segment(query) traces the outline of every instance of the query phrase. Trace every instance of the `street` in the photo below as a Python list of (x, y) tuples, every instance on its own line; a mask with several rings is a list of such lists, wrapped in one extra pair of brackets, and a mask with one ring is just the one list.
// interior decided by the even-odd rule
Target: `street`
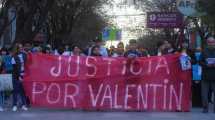
[(26, 120), (24, 119), (33, 120), (132, 120), (159, 120), (208, 120), (214, 120), (215, 118), (215, 114), (211, 112), (210, 113), (206, 114), (201, 113), (201, 109), (192, 109), (192, 112), (183, 113), (171, 112), (144, 112), (97, 112), (95, 111), (91, 112), (83, 111), (63, 110), (58, 110), (54, 109), (54, 110), (47, 109), (43, 109), (39, 108), (41, 109), (30, 109), (29, 111), (25, 112), (19, 111), (21, 112), (13, 112), (9, 111), (0, 113), (0, 120)]

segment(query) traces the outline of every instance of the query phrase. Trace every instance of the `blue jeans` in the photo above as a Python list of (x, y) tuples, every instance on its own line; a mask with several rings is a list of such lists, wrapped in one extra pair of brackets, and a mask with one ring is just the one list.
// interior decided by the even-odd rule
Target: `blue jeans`
[(26, 99), (24, 89), (21, 81), (17, 80), (13, 80), (13, 88), (14, 86), (13, 95), (13, 106), (17, 106), (18, 99), (18, 95), (20, 95), (21, 103), (21, 105), (26, 105)]
[(0, 107), (3, 107), (4, 103), (4, 92), (2, 91), (0, 91)]

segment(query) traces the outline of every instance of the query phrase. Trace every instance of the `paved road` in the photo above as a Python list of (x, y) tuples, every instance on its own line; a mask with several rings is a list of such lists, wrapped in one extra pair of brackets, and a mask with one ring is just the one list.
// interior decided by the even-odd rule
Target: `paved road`
[(207, 114), (205, 114), (201, 113), (201, 109), (193, 109), (192, 112), (186, 113), (173, 113), (149, 112), (94, 112), (80, 111), (60, 110), (40, 109), (32, 109), (26, 112), (21, 111), (17, 112), (13, 112), (9, 111), (0, 113), (0, 120), (215, 120), (215, 114), (211, 112)]

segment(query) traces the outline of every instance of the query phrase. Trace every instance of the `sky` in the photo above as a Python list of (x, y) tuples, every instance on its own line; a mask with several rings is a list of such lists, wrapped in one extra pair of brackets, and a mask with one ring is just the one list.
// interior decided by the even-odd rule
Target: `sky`
[[(138, 38), (138, 34), (139, 36), (143, 30), (143, 28), (145, 25), (145, 17), (146, 19), (145, 13), (141, 11), (136, 9), (135, 6), (127, 4), (128, 5), (124, 5), (122, 4), (123, 0), (113, 0), (113, 5), (105, 7), (107, 10), (107, 16), (108, 14), (111, 18), (111, 20), (110, 22), (119, 28), (122, 29), (122, 40), (126, 45), (130, 39), (136, 39)], [(115, 45), (119, 42), (109, 42), (111, 43), (107, 43), (108, 45), (106, 46)], [(136, 29), (135, 32), (131, 32), (131, 30), (133, 30)], [(133, 2), (129, 3), (132, 4), (132, 3)], [(129, 1), (131, 0), (127, 0)]]

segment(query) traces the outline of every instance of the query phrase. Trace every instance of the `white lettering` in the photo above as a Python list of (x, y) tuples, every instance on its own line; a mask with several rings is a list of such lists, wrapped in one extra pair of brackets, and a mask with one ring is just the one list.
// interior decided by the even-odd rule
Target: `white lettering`
[(117, 94), (118, 92), (118, 85), (115, 85), (115, 89), (114, 93), (115, 91), (114, 98), (114, 108), (116, 109), (118, 109), (122, 108), (122, 105), (118, 105), (117, 101), (118, 103), (118, 98), (117, 100), (118, 96)]
[[(42, 94), (46, 91), (47, 87), (45, 83), (38, 83), (34, 82), (33, 84), (32, 93), (33, 102), (37, 101), (36, 100), (36, 94)], [(37, 88), (37, 87), (41, 89), (39, 90)], [(41, 87), (42, 87), (43, 88), (41, 88)]]
[[(147, 83), (145, 86), (145, 94), (143, 93), (142, 86), (140, 85), (138, 86), (137, 93), (137, 97), (138, 101), (137, 108), (140, 109), (140, 98), (144, 107), (144, 109), (147, 109), (148, 107), (148, 89), (149, 85)], [(145, 95), (145, 99), (144, 97)]]
[(167, 61), (165, 57), (161, 57), (158, 62), (158, 65), (156, 66), (155, 73), (157, 73), (159, 69), (163, 68), (166, 69), (166, 73), (169, 74), (170, 74), (169, 66), (168, 65)]
[[(70, 55), (69, 59), (68, 63), (69, 61), (68, 69), (67, 73), (69, 77), (75, 77), (79, 75), (80, 69), (80, 56), (77, 56), (77, 62), (76, 60), (77, 68), (75, 74), (72, 75), (70, 72), (71, 72), (71, 65), (70, 65), (72, 61), (72, 57)], [(74, 67), (74, 66), (73, 65), (73, 67)]]
[(123, 61), (123, 64), (122, 75), (125, 75), (126, 73), (126, 68), (127, 62), (125, 61)]
[(156, 110), (156, 102), (157, 100), (156, 101), (157, 95), (157, 89), (158, 87), (162, 87), (162, 85), (158, 84), (150, 84), (150, 87), (153, 87), (153, 109)]
[(103, 58), (104, 60), (108, 62), (108, 67), (106, 68), (108, 68), (107, 72), (107, 76), (110, 76), (111, 72), (111, 65), (114, 60), (115, 59), (107, 58)]
[(94, 77), (95, 76), (97, 72), (97, 68), (96, 65), (92, 64), (89, 63), (90, 58), (91, 59), (95, 61), (96, 62), (97, 61), (95, 57), (88, 56), (86, 60), (86, 66), (94, 69), (94, 72), (90, 74), (91, 73), (87, 73), (87, 76), (92, 77)]
[(135, 61), (132, 61), (130, 69), (130, 71), (132, 74), (137, 75), (141, 74), (143, 69), (142, 68), (141, 66), (139, 70), (140, 71), (135, 72), (134, 69), (134, 65)]
[[(66, 107), (68, 103), (68, 99), (71, 99), (73, 104), (74, 109), (76, 106), (76, 102), (74, 97), (78, 95), (79, 93), (79, 87), (77, 85), (69, 83), (68, 82), (65, 86), (65, 90), (64, 103), (65, 108)], [(71, 87), (75, 89), (75, 91), (71, 94), (69, 94), (70, 89), (69, 88)]]
[[(59, 102), (61, 97), (61, 92), (60, 85), (55, 83), (53, 83), (48, 87), (47, 94), (46, 98), (49, 104), (55, 104)], [(53, 99), (56, 94), (57, 96), (55, 100), (51, 100), (52, 97)], [(56, 88), (58, 89), (55, 89)]]
[(97, 93), (95, 98), (93, 90), (92, 87), (92, 85), (88, 85), (90, 93), (90, 95), (93, 107), (96, 107), (98, 100), (99, 97), (103, 88), (103, 84), (101, 84), (99, 88), (98, 93)]
[(111, 90), (109, 85), (106, 85), (104, 94), (100, 105), (103, 106), (105, 99), (109, 100), (110, 104), (110, 108), (112, 108), (112, 95)]
[(164, 81), (164, 93), (163, 100), (164, 98), (163, 103), (163, 109), (166, 110), (167, 106), (167, 102), (166, 104), (167, 100), (166, 98), (167, 96), (167, 85), (169, 81), (170, 80), (166, 79)]
[(124, 108), (127, 109), (131, 109), (130, 105), (129, 107), (128, 104), (128, 99), (133, 97), (131, 96), (133, 95), (129, 94), (129, 88), (133, 88), (137, 86), (135, 85), (126, 85), (125, 97), (124, 104)]
[[(58, 61), (59, 61), (59, 64), (58, 67), (53, 67), (51, 68), (50, 73), (51, 75), (55, 77), (59, 77), (61, 73), (61, 70), (62, 70), (62, 57), (61, 56), (59, 56)], [(58, 70), (56, 71), (56, 69)], [(57, 68), (58, 68), (58, 69)]]
[(183, 89), (183, 83), (181, 83), (180, 86), (179, 97), (176, 93), (176, 91), (173, 85), (170, 86), (170, 97), (169, 110), (172, 110), (172, 106), (173, 96), (174, 95), (176, 102), (176, 104), (177, 110), (181, 110), (182, 101)]

